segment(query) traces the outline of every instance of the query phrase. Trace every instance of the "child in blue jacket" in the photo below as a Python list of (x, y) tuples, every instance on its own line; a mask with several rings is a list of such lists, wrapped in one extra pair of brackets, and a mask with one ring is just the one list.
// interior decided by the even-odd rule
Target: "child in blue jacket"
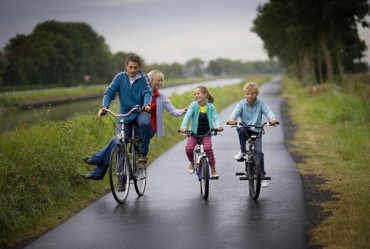
[[(257, 84), (253, 82), (247, 82), (243, 88), (243, 91), (245, 98), (239, 101), (232, 112), (229, 118), (228, 123), (231, 125), (235, 124), (237, 119), (240, 118), (240, 122), (249, 125), (254, 125), (258, 126), (262, 125), (262, 114), (266, 117), (271, 125), (275, 125), (277, 121), (274, 114), (264, 100), (257, 97), (259, 93), (259, 88)], [(238, 127), (237, 129), (240, 145), (240, 151), (233, 158), (238, 161), (242, 159), (246, 154), (247, 150), (246, 145), (247, 138), (244, 132), (242, 127)], [(260, 154), (261, 162), (261, 171), (263, 177), (266, 173), (264, 167), (264, 159), (262, 149), (262, 136), (256, 140), (256, 151)], [(263, 188), (268, 186), (268, 182), (264, 179), (261, 184)]]

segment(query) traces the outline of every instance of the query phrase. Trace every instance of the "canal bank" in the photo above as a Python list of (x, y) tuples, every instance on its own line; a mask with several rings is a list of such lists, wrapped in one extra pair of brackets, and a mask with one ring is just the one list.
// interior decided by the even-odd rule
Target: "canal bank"
[[(81, 112), (86, 113), (91, 112), (95, 112), (101, 107), (101, 101), (104, 91), (100, 92), (102, 93), (82, 96), (66, 97), (59, 97), (54, 99), (31, 101), (24, 102), (20, 104), (18, 109), (12, 107), (1, 111), (3, 120), (0, 124), (1, 132), (7, 131), (11, 130), (20, 125), (29, 125), (41, 120), (64, 120), (73, 115)], [(220, 87), (237, 84), (241, 82), (242, 78), (232, 78), (228, 79), (221, 79), (201, 82), (181, 84), (164, 87), (161, 91), (169, 97), (174, 94), (181, 94), (185, 92), (190, 91), (197, 85), (204, 85), (208, 87)]]

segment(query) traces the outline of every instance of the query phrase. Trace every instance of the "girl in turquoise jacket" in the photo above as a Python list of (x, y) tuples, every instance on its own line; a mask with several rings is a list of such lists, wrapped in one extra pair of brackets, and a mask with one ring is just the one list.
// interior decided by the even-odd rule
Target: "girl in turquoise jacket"
[[(221, 123), (218, 117), (216, 109), (213, 103), (214, 99), (209, 93), (206, 87), (202, 86), (199, 86), (194, 89), (194, 97), (195, 101), (192, 102), (189, 107), (182, 122), (180, 130), (182, 132), (186, 131), (188, 126), (191, 131), (198, 135), (204, 135), (208, 133), (211, 128), (216, 128), (220, 131), (222, 131)], [(203, 140), (204, 146), (205, 151), (208, 156), (211, 169), (212, 179), (218, 179), (219, 175), (216, 170), (215, 161), (211, 140), (211, 135), (207, 135)], [(186, 146), (185, 145), (186, 154), (190, 163), (188, 169), (189, 173), (194, 173), (194, 159), (193, 150), (197, 143), (197, 138), (190, 136), (188, 138)]]

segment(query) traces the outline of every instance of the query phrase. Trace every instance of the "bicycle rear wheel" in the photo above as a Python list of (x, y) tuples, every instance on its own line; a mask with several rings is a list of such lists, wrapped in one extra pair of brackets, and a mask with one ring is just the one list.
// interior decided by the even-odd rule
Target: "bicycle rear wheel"
[(139, 196), (143, 196), (146, 188), (146, 184), (147, 170), (145, 165), (144, 164), (142, 168), (136, 168), (135, 172), (133, 176), (135, 189), (136, 191)]
[(198, 169), (198, 174), (200, 182), (200, 189), (203, 199), (207, 199), (209, 194), (209, 164), (206, 158), (202, 158)]
[(124, 148), (122, 145), (116, 145), (112, 151), (110, 158), (109, 165), (109, 173), (110, 185), (113, 196), (115, 200), (119, 203), (124, 203), (127, 198), (129, 192), (130, 182), (130, 167), (128, 158)]
[(134, 184), (136, 192), (139, 196), (143, 196), (146, 188), (146, 180), (147, 176), (146, 165), (141, 163), (137, 163), (137, 159), (139, 152), (140, 142), (139, 138), (135, 138), (135, 132), (133, 127), (132, 135), (133, 133), (133, 142), (130, 149), (131, 155), (130, 161), (133, 166), (133, 172), (132, 177), (134, 181)]
[(260, 192), (261, 184), (260, 162), (258, 156), (253, 156), (252, 159), (248, 162), (248, 171), (249, 193), (251, 197), (255, 200), (257, 200), (259, 196)]

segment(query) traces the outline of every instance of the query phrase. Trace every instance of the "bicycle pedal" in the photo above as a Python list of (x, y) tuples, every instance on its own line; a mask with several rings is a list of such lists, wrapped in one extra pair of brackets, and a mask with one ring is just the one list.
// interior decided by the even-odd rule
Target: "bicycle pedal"
[(145, 170), (146, 167), (145, 164), (138, 164), (137, 167), (137, 172), (139, 172)]
[(238, 176), (239, 175), (245, 175), (245, 172), (236, 172), (235, 174)]
[(263, 180), (271, 180), (271, 177), (267, 177), (265, 176), (260, 178)]
[(239, 180), (249, 180), (249, 177), (239, 177)]

